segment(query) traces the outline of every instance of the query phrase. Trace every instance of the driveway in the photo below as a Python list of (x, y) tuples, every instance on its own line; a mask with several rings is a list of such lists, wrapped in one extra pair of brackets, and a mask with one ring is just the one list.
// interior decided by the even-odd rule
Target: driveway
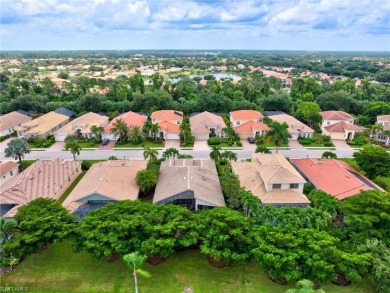
[(332, 140), (332, 143), (335, 145), (336, 149), (348, 149), (348, 150), (352, 148), (343, 140)]
[(0, 151), (3, 152), (4, 152), (5, 148), (7, 148), (7, 146), (8, 142), (9, 142), (17, 137), (12, 137), (10, 138), (9, 138), (5, 140), (2, 142), (0, 142)]
[(289, 144), (290, 149), (305, 149), (305, 147), (300, 144), (298, 140), (289, 140), (288, 144)]
[(179, 149), (180, 147), (180, 140), (170, 139), (169, 139), (165, 141), (165, 149), (170, 148), (174, 148)]
[(210, 148), (207, 143), (207, 141), (195, 141), (194, 144), (194, 150), (201, 151), (211, 150), (210, 149)]
[(257, 146), (256, 143), (251, 144), (246, 140), (241, 140), (242, 146), (243, 146), (243, 150), (249, 151), (253, 151), (253, 152), (255, 151)]
[(65, 146), (65, 142), (59, 141), (57, 142), (55, 142), (51, 147), (46, 150), (50, 151), (61, 151)]
[(112, 150), (115, 145), (116, 140), (115, 142), (115, 140), (110, 140), (108, 144), (106, 145), (99, 145), (101, 146), (97, 149), (100, 150)]

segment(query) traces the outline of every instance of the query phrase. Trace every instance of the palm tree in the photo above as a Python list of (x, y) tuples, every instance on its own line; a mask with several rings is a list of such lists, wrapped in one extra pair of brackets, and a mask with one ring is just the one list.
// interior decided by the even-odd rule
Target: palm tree
[(132, 273), (134, 278), (135, 288), (135, 292), (138, 293), (138, 277), (137, 279), (138, 274), (142, 276), (147, 278), (151, 276), (148, 272), (143, 270), (140, 268), (145, 260), (146, 260), (146, 256), (140, 255), (139, 252), (132, 252), (134, 253), (127, 254), (122, 258)]
[(133, 126), (130, 131), (129, 134), (129, 138), (132, 143), (137, 143), (142, 142), (143, 136), (143, 134), (139, 126)]
[(229, 160), (230, 161), (237, 161), (237, 154), (235, 152), (231, 151), (223, 151), (225, 152), (221, 153), (220, 158)]
[(158, 151), (155, 149), (149, 148), (151, 147), (146, 147), (144, 150), (143, 155), (145, 160), (147, 159), (152, 160), (156, 160), (158, 155)]
[(212, 150), (210, 154), (210, 158), (216, 161), (218, 161), (221, 157), (221, 147), (215, 146), (214, 147), (213, 145)]
[(147, 119), (144, 124), (143, 128), (142, 128), (145, 135), (148, 137), (150, 136), (150, 132), (153, 125), (152, 121), (151, 120), (150, 116), (148, 116)]
[(96, 141), (101, 142), (102, 138), (102, 135), (104, 128), (103, 126), (92, 125), (94, 126), (91, 126), (90, 130), (93, 135), (94, 136)]
[(383, 132), (384, 128), (383, 125), (376, 123), (371, 127), (372, 134), (374, 135), (378, 132)]
[(257, 146), (255, 152), (256, 153), (262, 153), (267, 154), (271, 153), (271, 149), (270, 151), (267, 147), (263, 146)]
[(298, 288), (294, 289), (290, 289), (285, 292), (287, 293), (324, 293), (326, 292), (321, 289), (315, 290), (313, 288), (314, 283), (309, 280), (304, 279), (297, 282), (296, 287)]
[(26, 154), (30, 153), (30, 147), (28, 143), (24, 140), (19, 138), (16, 138), (7, 143), (7, 147), (4, 151), (5, 153), (5, 157), (12, 157), (19, 160), (19, 163), (21, 163), (24, 156)]
[(73, 156), (73, 159), (76, 160), (76, 156), (80, 155), (81, 148), (76, 137), (72, 136), (73, 135), (68, 135), (65, 140), (66, 144), (65, 145), (65, 150), (70, 150)]
[(119, 118), (113, 124), (113, 126), (110, 131), (113, 135), (114, 133), (114, 138), (118, 137), (118, 141), (126, 141), (128, 136), (129, 130), (128, 126), (124, 121), (123, 119)]
[(17, 222), (13, 220), (5, 220), (4, 218), (0, 218), (0, 239), (2, 239), (1, 246), (4, 253), (5, 254), (7, 254), (4, 250), (3, 248), (6, 242), (7, 242), (13, 238), (17, 232), (18, 230), (17, 226)]
[(185, 143), (186, 139), (186, 135), (191, 133), (191, 130), (189, 122), (186, 120), (189, 118), (185, 117), (179, 127), (180, 131), (181, 132), (179, 133), (183, 135), (183, 140)]
[(150, 191), (156, 186), (157, 182), (157, 175), (151, 171), (147, 169), (143, 169), (145, 170), (138, 171), (136, 175), (136, 182), (140, 189), (144, 194), (149, 192)]
[(280, 123), (276, 121), (272, 121), (270, 125), (270, 129), (266, 134), (266, 138), (270, 137), (271, 139), (275, 144), (276, 150), (276, 155), (278, 152), (278, 150), (282, 143), (288, 143), (288, 139), (292, 137), (291, 136), (288, 131), (288, 125), (286, 122)]
[(155, 123), (154, 125), (153, 123), (150, 129), (152, 136), (153, 139), (156, 139), (158, 131), (159, 131), (159, 127), (158, 123)]
[(169, 148), (165, 150), (162, 155), (163, 159), (173, 159), (177, 158), (180, 155), (178, 150), (175, 148)]

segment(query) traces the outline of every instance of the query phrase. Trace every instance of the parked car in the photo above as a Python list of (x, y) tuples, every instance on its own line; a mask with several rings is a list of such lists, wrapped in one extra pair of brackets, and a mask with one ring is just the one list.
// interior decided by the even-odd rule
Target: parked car
[(255, 138), (251, 137), (248, 137), (247, 139), (250, 144), (254, 144), (255, 142)]
[(109, 140), (107, 139), (103, 139), (101, 143), (103, 145), (107, 145), (109, 142)]

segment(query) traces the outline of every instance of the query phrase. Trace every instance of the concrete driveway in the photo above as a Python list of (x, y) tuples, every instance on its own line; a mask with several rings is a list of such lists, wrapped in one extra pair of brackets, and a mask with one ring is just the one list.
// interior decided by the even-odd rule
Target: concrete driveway
[(170, 148), (174, 148), (179, 149), (180, 147), (180, 140), (170, 139), (169, 139), (165, 141), (165, 149)]
[(115, 145), (116, 140), (115, 142), (115, 140), (110, 140), (108, 144), (106, 145), (100, 145), (98, 149), (99, 150), (112, 150)]
[(242, 145), (243, 149), (244, 150), (249, 151), (253, 151), (253, 152), (255, 151), (257, 146), (256, 143), (251, 144), (246, 140), (241, 140)]
[(332, 143), (335, 145), (336, 149), (348, 149), (348, 150), (352, 148), (343, 140), (332, 140)]
[(55, 142), (51, 147), (46, 150), (50, 151), (58, 151), (62, 150), (65, 146), (65, 142), (59, 141), (57, 142)]
[(207, 141), (195, 141), (194, 144), (194, 150), (201, 151), (210, 150), (210, 148), (207, 143)]
[(288, 144), (289, 144), (290, 149), (305, 149), (305, 147), (300, 144), (298, 140), (289, 140)]
[(7, 148), (7, 144), (12, 140), (16, 138), (17, 137), (13, 137), (9, 138), (5, 140), (2, 142), (0, 142), (0, 151), (3, 152), (4, 152), (5, 148)]

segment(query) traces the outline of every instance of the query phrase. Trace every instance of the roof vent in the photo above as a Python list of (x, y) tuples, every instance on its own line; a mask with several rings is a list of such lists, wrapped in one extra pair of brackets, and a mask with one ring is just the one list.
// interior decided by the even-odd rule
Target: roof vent
[(184, 180), (186, 180), (186, 177), (183, 177)]

